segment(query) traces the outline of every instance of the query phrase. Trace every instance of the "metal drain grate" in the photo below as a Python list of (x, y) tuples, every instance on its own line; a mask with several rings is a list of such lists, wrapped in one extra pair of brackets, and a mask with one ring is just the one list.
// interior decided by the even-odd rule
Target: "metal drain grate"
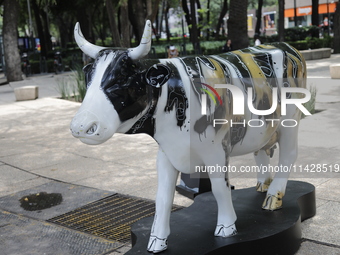
[[(46, 221), (53, 223), (69, 228), (80, 231), (97, 236), (113, 240), (122, 243), (126, 243), (130, 242), (130, 236), (131, 225), (137, 221), (143, 218), (154, 215), (155, 211), (155, 206), (154, 202), (124, 195), (116, 194), (94, 202), (59, 216), (52, 218)], [(174, 206), (173, 211), (180, 209), (183, 207)]]

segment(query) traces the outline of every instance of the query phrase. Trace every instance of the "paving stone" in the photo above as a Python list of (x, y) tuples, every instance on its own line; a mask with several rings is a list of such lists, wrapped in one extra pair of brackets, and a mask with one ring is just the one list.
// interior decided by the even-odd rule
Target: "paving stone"
[[(113, 192), (97, 189), (80, 186), (66, 183), (51, 181), (42, 185), (33, 187), (29, 189), (20, 191), (16, 193), (8, 195), (9, 196), (0, 197), (0, 209), (22, 215), (41, 220), (45, 220), (57, 216), (75, 209), (81, 206), (108, 196), (114, 194)], [(62, 201), (60, 204), (41, 210), (30, 211), (22, 207), (19, 200), (22, 198), (32, 194), (37, 194), (42, 192), (51, 193), (59, 193), (62, 197)]]
[(340, 246), (340, 238), (339, 240), (340, 232), (340, 224), (339, 220), (340, 210), (340, 202), (335, 202), (330, 201), (317, 208), (316, 215), (312, 218), (307, 220), (302, 223), (302, 236), (305, 238), (331, 244)]
[(306, 241), (302, 242), (301, 246), (296, 255), (312, 255), (310, 254), (317, 255), (333, 255), (340, 254), (340, 247), (333, 247), (321, 244), (316, 243), (309, 241)]
[(338, 178), (330, 179), (323, 183), (317, 186), (317, 197), (325, 200), (332, 201), (340, 202), (340, 191), (339, 187), (340, 179), (340, 175)]
[(78, 254), (89, 255), (104, 254), (122, 245), (119, 243), (112, 241), (75, 231), (52, 224), (13, 214), (6, 212), (0, 210), (0, 236), (1, 254), (16, 255), (48, 254), (59, 255), (73, 255)]

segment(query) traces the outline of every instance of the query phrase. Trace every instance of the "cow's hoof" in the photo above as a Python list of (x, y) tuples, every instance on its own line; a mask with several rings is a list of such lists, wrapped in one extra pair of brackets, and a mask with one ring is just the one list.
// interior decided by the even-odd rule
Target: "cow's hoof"
[(150, 252), (154, 253), (158, 253), (163, 251), (167, 249), (167, 238), (159, 238), (155, 236), (150, 236), (150, 237), (147, 249)]
[(272, 181), (272, 179), (270, 178), (268, 179), (266, 179), (265, 182), (261, 183), (263, 182), (258, 181), (256, 187), (256, 191), (261, 192), (267, 192), (270, 184)]
[(280, 209), (282, 207), (282, 203), (283, 193), (278, 191), (276, 195), (269, 195), (268, 193), (263, 203), (262, 207), (263, 209), (272, 211)]
[(237, 230), (235, 224), (234, 224), (227, 226), (227, 227), (222, 224), (218, 225), (217, 224), (214, 235), (216, 236), (223, 237), (229, 237), (237, 234)]

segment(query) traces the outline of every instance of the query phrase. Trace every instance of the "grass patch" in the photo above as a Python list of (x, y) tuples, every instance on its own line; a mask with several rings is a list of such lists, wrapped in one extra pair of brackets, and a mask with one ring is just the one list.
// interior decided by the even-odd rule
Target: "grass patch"
[(80, 66), (77, 66), (73, 71), (70, 76), (67, 77), (63, 77), (61, 80), (57, 80), (58, 85), (57, 90), (60, 94), (62, 99), (74, 101), (78, 102), (82, 102), (85, 96), (86, 92), (85, 76)]

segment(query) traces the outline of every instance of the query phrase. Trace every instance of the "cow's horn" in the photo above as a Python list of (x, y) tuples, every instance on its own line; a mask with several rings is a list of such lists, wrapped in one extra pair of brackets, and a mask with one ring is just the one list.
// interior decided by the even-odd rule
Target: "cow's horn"
[(79, 22), (77, 22), (74, 29), (74, 35), (76, 42), (79, 47), (84, 53), (92, 58), (96, 58), (96, 57), (100, 50), (106, 49), (104, 48), (106, 47), (97, 46), (87, 41), (84, 37), (81, 31), (80, 27)]
[(152, 38), (151, 39), (152, 34), (152, 30), (151, 21), (149, 20), (147, 20), (145, 26), (142, 38), (139, 46), (138, 46), (134, 48), (129, 48), (128, 50), (130, 59), (136, 60), (142, 58), (148, 54), (149, 52), (150, 51)]

